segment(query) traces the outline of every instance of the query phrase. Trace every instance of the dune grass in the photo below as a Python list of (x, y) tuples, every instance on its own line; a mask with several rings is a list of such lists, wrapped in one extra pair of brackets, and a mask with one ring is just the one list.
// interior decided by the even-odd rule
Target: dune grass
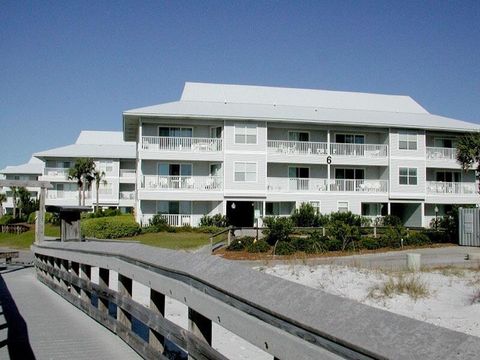
[(427, 286), (419, 277), (412, 274), (400, 274), (396, 276), (391, 276), (381, 284), (371, 288), (368, 297), (375, 299), (390, 298), (394, 295), (406, 294), (415, 300), (422, 298), (428, 297), (430, 293)]
[(210, 235), (205, 233), (191, 232), (160, 232), (158, 233), (147, 233), (128, 238), (128, 239), (138, 241), (146, 245), (178, 250), (185, 249), (194, 249), (206, 245), (210, 243), (209, 239)]

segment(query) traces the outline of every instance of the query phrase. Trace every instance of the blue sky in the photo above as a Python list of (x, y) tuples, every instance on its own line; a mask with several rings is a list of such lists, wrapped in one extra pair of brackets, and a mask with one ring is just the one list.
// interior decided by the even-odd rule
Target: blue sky
[(327, 1), (111, 1), (0, 1), (0, 167), (26, 162), (33, 152), (73, 143), (80, 130), (121, 130), (121, 113), (125, 110), (179, 99), (185, 81), (249, 84), (410, 95), (432, 113), (480, 123), (480, 1)]

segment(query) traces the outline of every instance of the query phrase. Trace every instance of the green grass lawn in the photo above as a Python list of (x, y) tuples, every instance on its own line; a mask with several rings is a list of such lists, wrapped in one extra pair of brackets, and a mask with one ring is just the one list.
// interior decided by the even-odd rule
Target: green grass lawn
[[(18, 249), (27, 249), (33, 244), (35, 236), (35, 232), (33, 229), (18, 235), (7, 233), (0, 233), (0, 247), (8, 247)], [(45, 236), (53, 236), (60, 237), (60, 229), (58, 226), (54, 226), (50, 224), (46, 224), (45, 229)]]
[(210, 243), (209, 239), (210, 235), (205, 233), (189, 232), (179, 232), (177, 233), (163, 232), (157, 233), (149, 233), (137, 235), (138, 236), (127, 238), (130, 240), (140, 241), (142, 244), (177, 250), (182, 249), (194, 249), (206, 245)]

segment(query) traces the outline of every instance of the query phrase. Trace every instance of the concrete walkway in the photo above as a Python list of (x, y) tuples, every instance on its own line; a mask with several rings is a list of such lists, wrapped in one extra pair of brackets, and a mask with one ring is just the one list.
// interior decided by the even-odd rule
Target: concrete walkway
[(97, 359), (127, 359), (141, 359), (131, 348), (115, 335), (66, 301), (44, 285), (36, 280), (33, 268), (19, 268), (15, 270), (11, 268), (0, 275), (0, 305), (1, 309), (0, 322), (0, 359), (22, 360), (39, 359), (69, 359), (73, 360), (82, 359), (88, 360)]

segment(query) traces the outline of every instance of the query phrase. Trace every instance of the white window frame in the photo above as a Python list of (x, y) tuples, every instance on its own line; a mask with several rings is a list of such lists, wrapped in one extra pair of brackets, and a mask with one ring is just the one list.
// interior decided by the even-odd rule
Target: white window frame
[(349, 202), (350, 201), (347, 201), (341, 200), (337, 201), (337, 212), (340, 212), (340, 205), (341, 203), (346, 204), (346, 209), (348, 209), (344, 212), (346, 212), (350, 211)]
[[(366, 173), (367, 175), (366, 167), (344, 167), (340, 166), (338, 167), (334, 167), (333, 170), (333, 176), (335, 180), (367, 180), (367, 178)], [(337, 179), (336, 177), (336, 173), (337, 169), (340, 170), (354, 170), (354, 176), (355, 174), (355, 170), (363, 170), (364, 178), (362, 179), (357, 179), (356, 177), (353, 179), (346, 179), (348, 178), (341, 179)]]
[[(233, 182), (240, 183), (257, 183), (258, 181), (258, 162), (244, 161), (236, 161), (234, 162), (233, 173)], [(255, 164), (255, 179), (254, 181), (250, 181), (246, 180), (246, 175), (247, 173), (246, 168), (247, 164)], [(244, 171), (245, 176), (245, 180), (236, 180), (236, 176), (234, 175), (238, 172), (236, 170), (237, 164), (244, 164), (245, 166), (245, 173)]]
[[(321, 214), (321, 201), (319, 200), (310, 200), (309, 203), (315, 210), (317, 215)], [(314, 205), (315, 203), (319, 205), (318, 206)]]
[[(258, 143), (258, 124), (254, 123), (235, 123), (234, 126), (234, 144), (241, 145), (257, 145)], [(247, 136), (249, 135), (247, 131), (248, 127), (249, 124), (253, 124), (255, 127), (255, 143), (248, 143), (247, 140)], [(241, 134), (237, 134), (237, 127), (240, 128), (244, 128), (245, 132), (245, 133)], [(237, 142), (237, 135), (244, 136), (244, 142)]]
[[(399, 150), (412, 151), (417, 151), (418, 149), (418, 134), (416, 131), (408, 130), (399, 130), (398, 133), (398, 148)], [(401, 146), (401, 142), (406, 142), (406, 148), (402, 148)], [(411, 148), (411, 144), (415, 143), (415, 148)], [(405, 136), (405, 139), (402, 140), (402, 136)]]
[[(398, 170), (398, 182), (400, 186), (418, 186), (418, 176), (419, 178), (418, 168), (414, 167), (399, 167)], [(402, 177), (406, 177), (407, 181), (407, 183), (406, 184), (402, 184), (400, 180)], [(401, 175), (400, 173), (402, 169), (406, 169), (407, 171), (407, 175)], [(414, 184), (409, 182), (411, 178), (415, 178), (416, 179), (416, 183)], [(411, 170), (415, 170), (416, 174), (415, 176), (414, 176), (410, 174)]]

